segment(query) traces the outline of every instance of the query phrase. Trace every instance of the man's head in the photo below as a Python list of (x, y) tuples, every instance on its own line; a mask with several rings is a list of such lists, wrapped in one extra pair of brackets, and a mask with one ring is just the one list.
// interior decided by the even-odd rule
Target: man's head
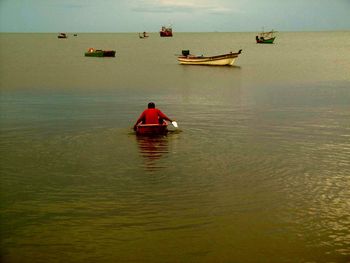
[(154, 108), (155, 108), (155, 104), (153, 102), (149, 102), (151, 103), (148, 103), (148, 107), (149, 109)]

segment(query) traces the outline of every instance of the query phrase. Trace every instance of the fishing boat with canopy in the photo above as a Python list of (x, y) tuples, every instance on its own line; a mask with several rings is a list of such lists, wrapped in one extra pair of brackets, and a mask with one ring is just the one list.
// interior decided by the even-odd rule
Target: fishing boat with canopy
[(173, 35), (172, 27), (171, 26), (167, 27), (166, 26), (162, 26), (162, 27), (159, 33), (160, 33), (160, 37), (172, 37)]
[(256, 43), (263, 44), (273, 44), (273, 43), (275, 39), (276, 38), (275, 33), (277, 33), (277, 31), (272, 30), (268, 32), (265, 32), (263, 31), (256, 36)]

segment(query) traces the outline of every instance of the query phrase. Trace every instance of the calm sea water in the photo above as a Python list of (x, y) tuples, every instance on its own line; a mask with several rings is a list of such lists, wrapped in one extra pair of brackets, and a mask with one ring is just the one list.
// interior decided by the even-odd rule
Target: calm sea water
[[(1, 140), (1, 262), (350, 262), (350, 31), (346, 32), (279, 33), (274, 45), (255, 45), (255, 33), (176, 33), (173, 38), (161, 38), (155, 33), (147, 39), (139, 39), (137, 34), (81, 34), (58, 40), (56, 34), (0, 34)], [(153, 139), (137, 138), (130, 128), (149, 101), (154, 101), (163, 112), (178, 121), (180, 130), (172, 129), (168, 136)], [(213, 55), (243, 50), (234, 67), (183, 66), (177, 63), (176, 56), (184, 48), (196, 54)], [(117, 50), (116, 58), (86, 58), (83, 53), (90, 47)]]

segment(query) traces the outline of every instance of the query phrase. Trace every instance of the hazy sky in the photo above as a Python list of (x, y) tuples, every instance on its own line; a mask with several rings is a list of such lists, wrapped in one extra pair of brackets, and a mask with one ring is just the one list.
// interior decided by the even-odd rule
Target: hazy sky
[(174, 31), (181, 32), (213, 32), (259, 31), (263, 28), (268, 29), (274, 29), (280, 31), (308, 31), (331, 30), (350, 30), (350, 0), (0, 0), (0, 32), (138, 32), (143, 31), (154, 32), (158, 31), (162, 25), (172, 24)]

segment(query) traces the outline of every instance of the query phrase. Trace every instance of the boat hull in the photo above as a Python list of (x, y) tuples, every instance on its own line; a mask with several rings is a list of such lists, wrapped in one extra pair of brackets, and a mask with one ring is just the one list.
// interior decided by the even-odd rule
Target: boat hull
[(97, 51), (89, 52), (85, 52), (85, 56), (90, 57), (115, 57), (115, 55), (116, 51), (112, 50), (106, 50), (108, 51), (100, 50), (95, 50)]
[(232, 66), (234, 63), (236, 59), (241, 52), (240, 50), (238, 53), (232, 53), (216, 56), (209, 57), (199, 56), (182, 56), (178, 57), (178, 60), (180, 64), (189, 65), (200, 65), (221, 66)]
[(262, 44), (273, 44), (273, 43), (275, 39), (275, 37), (273, 37), (273, 38), (261, 40), (259, 39), (256, 40), (257, 43)]
[(146, 136), (152, 136), (163, 135), (167, 134), (168, 131), (167, 126), (169, 126), (165, 123), (161, 124), (141, 124), (137, 125), (136, 129), (136, 133), (137, 135)]
[(160, 37), (172, 37), (173, 36), (172, 32), (160, 32)]

